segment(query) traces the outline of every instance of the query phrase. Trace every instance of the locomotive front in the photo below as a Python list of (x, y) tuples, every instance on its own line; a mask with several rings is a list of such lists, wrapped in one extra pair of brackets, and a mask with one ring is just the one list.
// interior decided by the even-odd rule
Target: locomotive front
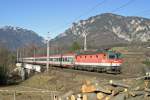
[(112, 73), (120, 73), (121, 71), (121, 66), (123, 62), (122, 55), (121, 53), (115, 52), (110, 51), (110, 52), (107, 53), (108, 57), (107, 58), (107, 62), (109, 63), (109, 67), (107, 67), (107, 72)]

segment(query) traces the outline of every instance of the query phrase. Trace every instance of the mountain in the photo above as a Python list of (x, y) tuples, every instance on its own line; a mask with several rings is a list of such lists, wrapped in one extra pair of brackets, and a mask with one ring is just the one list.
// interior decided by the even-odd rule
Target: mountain
[(12, 50), (14, 50), (20, 47), (23, 47), (30, 44), (38, 45), (42, 45), (43, 43), (43, 38), (39, 36), (34, 32), (30, 30), (24, 29), (19, 27), (5, 26), (6, 27), (1, 27), (0, 30), (0, 44), (1, 44), (6, 47)]
[(91, 48), (99, 48), (103, 46), (117, 45), (126, 44), (133, 42), (146, 42), (150, 40), (150, 19), (140, 17), (128, 16), (123, 16), (110, 13), (106, 13), (91, 17), (85, 20), (81, 20), (78, 22), (74, 22), (70, 28), (69, 28), (64, 32), (59, 35), (54, 39), (52, 41), (53, 44), (57, 46), (61, 46), (62, 48), (68, 46), (68, 47), (71, 46), (74, 41), (76, 41), (82, 46), (83, 46), (83, 42), (84, 38), (83, 39), (84, 31), (89, 35), (87, 35), (87, 39), (88, 47)]

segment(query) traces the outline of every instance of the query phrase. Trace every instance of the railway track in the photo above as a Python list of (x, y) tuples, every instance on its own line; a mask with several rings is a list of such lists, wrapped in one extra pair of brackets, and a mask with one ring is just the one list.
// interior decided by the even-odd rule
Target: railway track
[(91, 77), (96, 77), (98, 79), (106, 79), (111, 80), (109, 79), (114, 79), (119, 80), (117, 79), (121, 80), (120, 79), (132, 78), (136, 78), (138, 76), (129, 75), (125, 75), (121, 73), (122, 74), (109, 74), (105, 73), (91, 72), (86, 71), (76, 70), (66, 68), (54, 67), (50, 67), (50, 70), (55, 71), (67, 73), (81, 75), (83, 75)]

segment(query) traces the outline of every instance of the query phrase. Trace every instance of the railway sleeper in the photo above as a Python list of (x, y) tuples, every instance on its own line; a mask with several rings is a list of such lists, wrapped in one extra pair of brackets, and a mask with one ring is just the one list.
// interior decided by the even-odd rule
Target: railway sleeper
[(84, 68), (86, 69), (84, 70), (89, 71), (94, 71), (94, 68), (90, 66), (88, 66)]
[(73, 68), (76, 70), (88, 71), (93, 72), (99, 72), (100, 73), (105, 72), (111, 74), (117, 74), (122, 73), (120, 71), (120, 67), (114, 66), (115, 67), (108, 66), (110, 67), (106, 66), (74, 66)]
[(106, 71), (105, 67), (100, 66), (96, 66), (95, 68), (94, 66), (94, 71), (97, 72), (101, 72), (99, 73), (104, 72)]
[(75, 66), (74, 69), (77, 70), (90, 71), (94, 71), (94, 68), (90, 66)]
[(107, 67), (106, 73), (113, 74), (120, 74), (121, 72), (120, 67), (116, 66), (111, 66), (113, 67)]

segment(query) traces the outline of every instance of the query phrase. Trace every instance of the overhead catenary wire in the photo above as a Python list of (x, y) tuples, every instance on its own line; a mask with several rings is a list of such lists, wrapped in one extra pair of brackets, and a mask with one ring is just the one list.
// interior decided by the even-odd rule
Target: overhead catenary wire
[(82, 14), (76, 18), (75, 19), (73, 22), (77, 21), (77, 20), (83, 16), (84, 16), (90, 13), (98, 7), (102, 5), (108, 1), (109, 0), (103, 0), (103, 1), (97, 4), (90, 9), (86, 12)]
[(148, 10), (144, 10), (134, 13), (134, 15), (140, 15), (149, 16), (150, 14), (150, 9), (146, 9)]
[[(88, 14), (93, 11), (98, 7), (101, 6), (107, 2), (109, 0), (103, 0), (103, 1), (97, 4), (87, 11), (75, 18), (74, 19), (74, 20), (60, 26), (56, 28), (51, 30), (51, 31), (56, 32), (56, 30), (62, 29), (67, 27), (65, 26), (68, 26), (72, 24), (72, 23), (77, 21), (78, 20), (82, 17)], [(129, 0), (129, 1), (123, 4), (118, 7), (117, 7), (114, 9), (107, 12), (111, 12), (114, 13), (119, 11), (128, 6), (134, 2), (138, 0)], [(144, 10), (136, 13), (136, 14), (145, 13), (149, 13), (150, 11), (150, 9), (146, 10)], [(150, 14), (145, 14), (148, 15)]]
[(101, 6), (107, 2), (109, 0), (104, 0), (100, 2), (95, 5), (87, 11), (78, 16), (79, 17), (74, 18), (74, 20), (66, 23), (63, 25), (56, 28), (50, 31), (53, 31), (64, 28), (66, 25), (71, 25), (73, 21), (74, 22), (78, 20), (82, 17), (90, 13), (98, 7)]
[(150, 9), (146, 9), (148, 10), (144, 10), (134, 13), (137, 14), (141, 14), (146, 13), (150, 13)]
[[(68, 25), (72, 24), (72, 23), (77, 21), (78, 20), (82, 17), (90, 13), (96, 9), (97, 7), (101, 6), (107, 2), (109, 0), (103, 0), (103, 1), (97, 4), (87, 11), (75, 18), (74, 19), (73, 21), (67, 23), (52, 30), (50, 31), (53, 31), (67, 27), (65, 26)], [(109, 12), (116, 12), (126, 7), (135, 1), (137, 0), (129, 0), (129, 1), (122, 5), (116, 8)]]
[(112, 10), (111, 12), (116, 12), (126, 7), (135, 1), (137, 0), (129, 0), (128, 2)]

